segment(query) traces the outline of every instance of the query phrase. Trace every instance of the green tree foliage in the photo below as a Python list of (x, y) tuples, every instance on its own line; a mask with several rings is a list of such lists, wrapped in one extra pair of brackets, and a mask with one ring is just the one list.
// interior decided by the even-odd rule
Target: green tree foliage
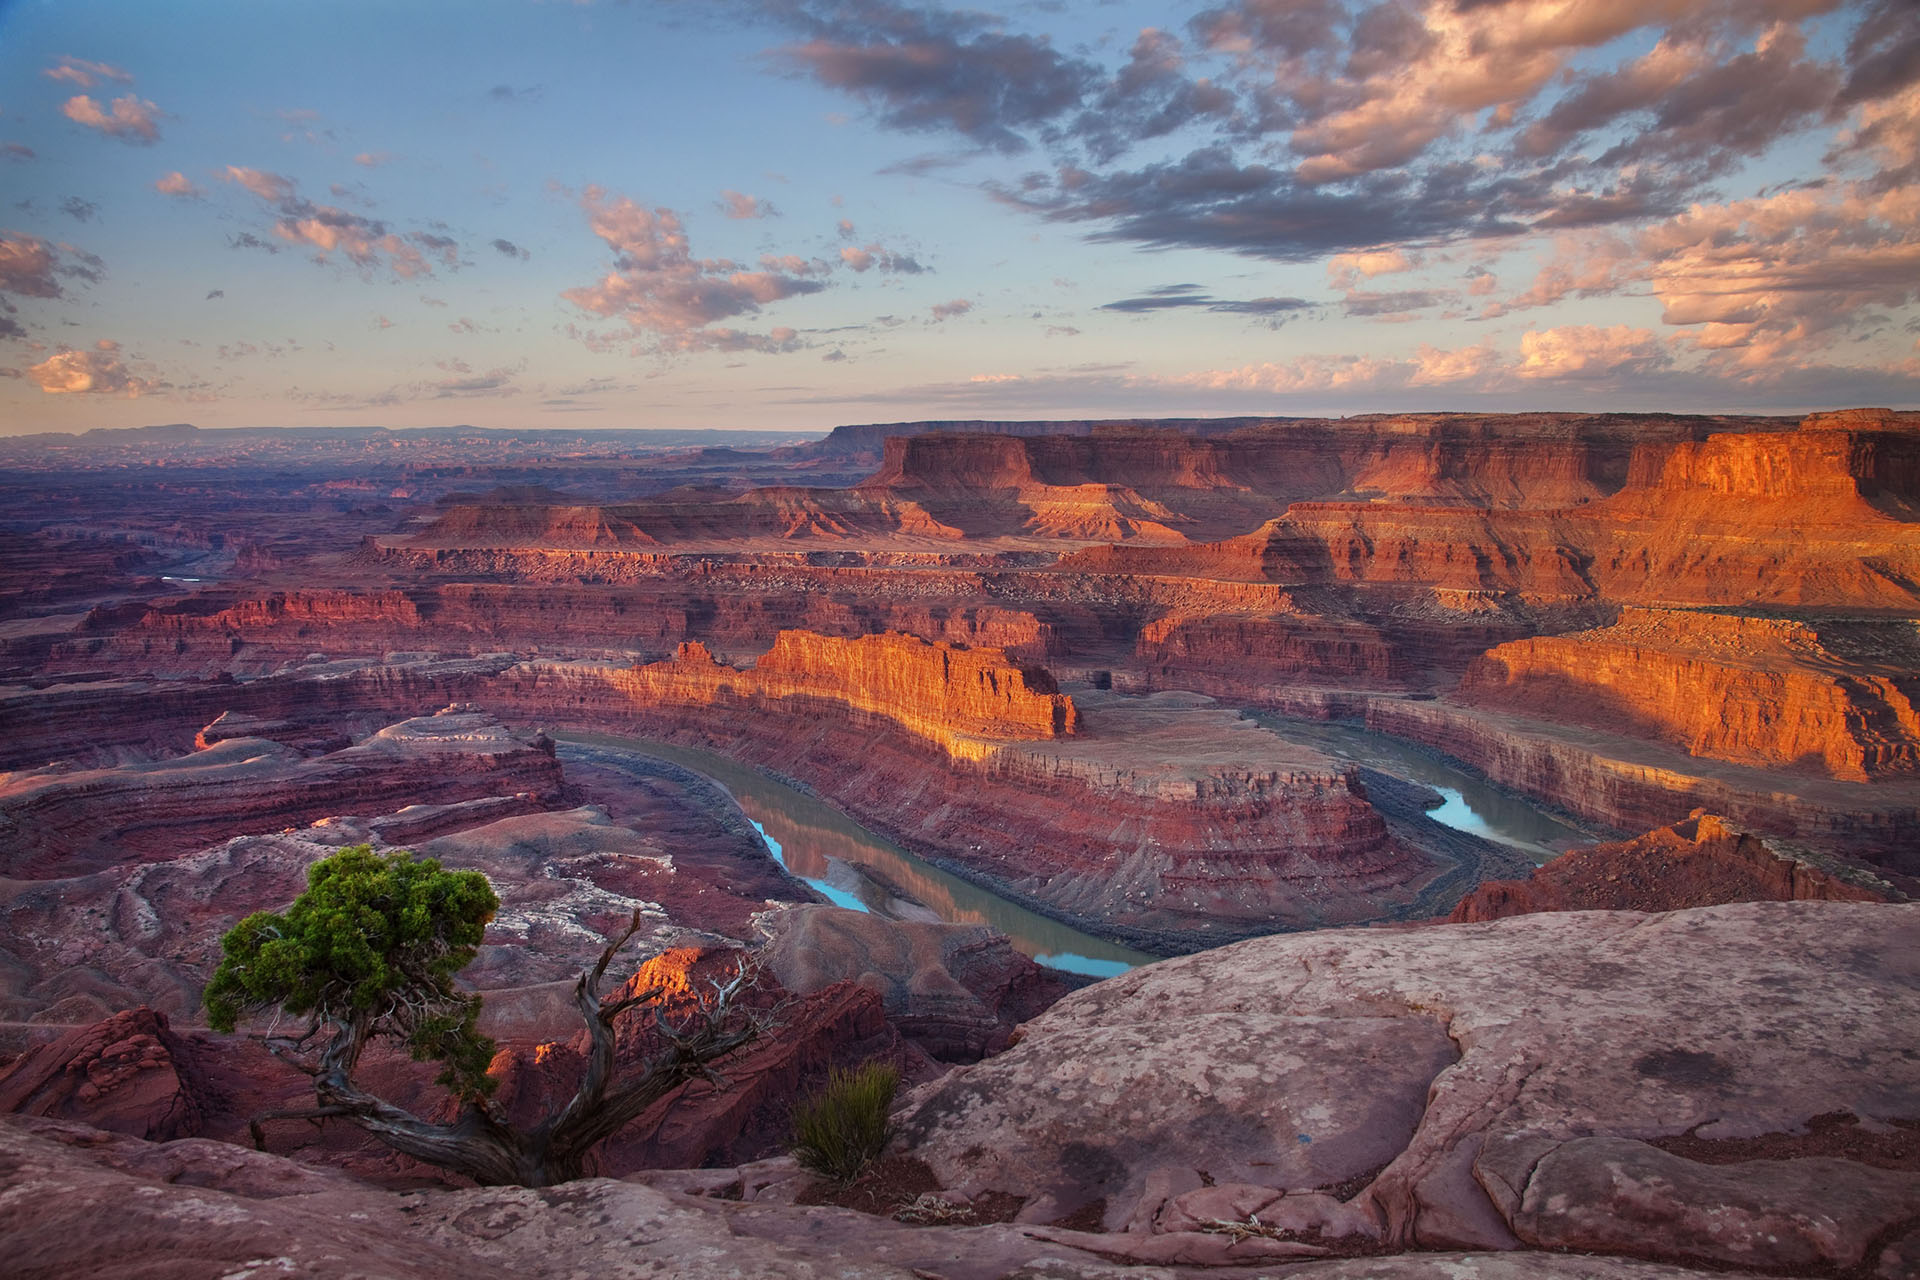
[[(753, 1042), (771, 1026), (773, 1014), (748, 1007), (759, 971), (745, 956), (670, 1019), (665, 985), (603, 999), (599, 991), (613, 957), (646, 923), (640, 910), (575, 983), (572, 1000), (587, 1030), (588, 1050), (581, 1081), (572, 1098), (536, 1124), (516, 1125), (493, 1104), (492, 1041), (476, 1030), (482, 1000), (454, 985), (457, 973), (473, 959), (500, 901), (480, 872), (451, 872), (404, 851), (381, 855), (362, 845), (341, 850), (311, 867), (306, 891), (282, 913), (259, 912), (241, 921), (223, 939), (224, 957), (203, 995), (211, 1026), (231, 1032), (244, 1017), (270, 1016), (267, 1048), (313, 1078), (316, 1106), (256, 1116), (251, 1130), (264, 1150), (264, 1120), (344, 1120), (405, 1155), (465, 1174), (483, 1185), (551, 1186), (584, 1175), (596, 1146), (681, 1085), (697, 1079), (723, 1083), (712, 1066)], [(353, 1077), (367, 1044), (376, 1037), (401, 1040), (416, 1060), (441, 1062), (439, 1080), (459, 1099), (451, 1122), (427, 1121), (362, 1088)], [(640, 1049), (618, 1062), (616, 1023), (643, 1011), (651, 1015), (629, 1043)], [(288, 1013), (303, 1022), (289, 1030), (279, 1024)]]
[(893, 1133), (889, 1112), (901, 1078), (898, 1068), (876, 1060), (853, 1070), (832, 1069), (827, 1085), (795, 1109), (793, 1154), (803, 1167), (843, 1183), (852, 1181), (871, 1161), (880, 1155)]
[(366, 844), (346, 848), (310, 867), (307, 890), (283, 913), (259, 912), (245, 918), (223, 938), (224, 958), (203, 995), (211, 1026), (230, 1032), (243, 1016), (275, 1008), (309, 1019), (314, 1026), (360, 1024), (368, 1035), (389, 1035), (405, 1042), (415, 1060), (443, 1063), (438, 1081), (462, 1098), (485, 1096), (495, 1084), (486, 1073), (495, 1046), (475, 1028), (482, 1001), (456, 987), (453, 977), (472, 960), (500, 901), (485, 876), (477, 871), (444, 871), (436, 859), (417, 859), (408, 850), (378, 855)]

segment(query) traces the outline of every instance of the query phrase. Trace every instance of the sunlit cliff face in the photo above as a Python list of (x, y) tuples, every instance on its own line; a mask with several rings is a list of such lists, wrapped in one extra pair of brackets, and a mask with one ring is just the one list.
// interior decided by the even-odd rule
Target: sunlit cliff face
[(453, 28), (438, 6), (339, 12), (379, 22), (380, 43), (270, 7), (213, 4), (162, 20), (131, 0), (99, 7), (13, 6), (2, 22), (0, 167), (10, 199), (0, 244), (0, 389), (9, 432), (151, 422), (823, 427), (847, 420), (1588, 406), (1798, 410), (1836, 402), (1916, 404), (1920, 366), (1910, 327), (1920, 263), (1914, 10), (1905, 0), (1142, 0), (981, 10), (940, 0), (734, 0), (630, 6), (482, 0)]

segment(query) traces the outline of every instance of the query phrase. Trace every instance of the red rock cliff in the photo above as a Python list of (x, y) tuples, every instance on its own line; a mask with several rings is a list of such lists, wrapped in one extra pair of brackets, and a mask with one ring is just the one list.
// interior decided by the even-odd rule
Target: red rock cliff
[(639, 701), (698, 705), (735, 699), (753, 702), (806, 698), (836, 703), (858, 716), (878, 716), (947, 748), (950, 754), (970, 754), (968, 740), (1006, 741), (1052, 738), (1074, 733), (1077, 709), (1044, 669), (1014, 666), (999, 649), (960, 649), (944, 643), (930, 644), (899, 632), (848, 639), (786, 630), (751, 669), (722, 666), (700, 643), (683, 644), (674, 659), (624, 672), (619, 684)]
[[(1458, 700), (1670, 743), (1698, 756), (1763, 767), (1809, 768), (1855, 782), (1920, 768), (1920, 716), (1914, 704), (1920, 685), (1909, 666), (1841, 658), (1827, 648), (1814, 628), (1800, 622), (1696, 612), (1628, 608), (1612, 627), (1559, 636), (1531, 638), (1500, 645), (1468, 668), (1457, 695)], [(1883, 627), (1890, 645), (1898, 628)]]

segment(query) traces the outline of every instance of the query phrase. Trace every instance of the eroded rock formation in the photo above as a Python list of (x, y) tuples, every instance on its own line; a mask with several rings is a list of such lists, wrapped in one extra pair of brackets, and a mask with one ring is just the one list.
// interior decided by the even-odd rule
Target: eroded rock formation
[(1484, 881), (1463, 899), (1448, 918), (1455, 923), (1487, 921), (1542, 911), (1618, 910), (1665, 911), (1735, 902), (1820, 900), (1888, 901), (1887, 888), (1846, 881), (1775, 851), (1764, 839), (1733, 827), (1717, 816), (1698, 812), (1684, 821), (1626, 841), (1571, 850), (1542, 866), (1525, 880)]

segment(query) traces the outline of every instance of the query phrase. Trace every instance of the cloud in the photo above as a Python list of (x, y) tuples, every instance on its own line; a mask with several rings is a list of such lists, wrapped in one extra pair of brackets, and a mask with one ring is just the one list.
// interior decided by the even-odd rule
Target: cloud
[(972, 310), (974, 305), (970, 299), (958, 298), (946, 302), (934, 304), (930, 312), (934, 323), (938, 323), (967, 314)]
[(136, 145), (151, 145), (159, 141), (158, 117), (159, 111), (155, 104), (129, 94), (115, 99), (107, 109), (88, 95), (78, 95), (68, 100), (62, 107), (62, 114), (72, 121)]
[(1414, 318), (1411, 313), (1438, 305), (1453, 295), (1441, 291), (1419, 290), (1376, 292), (1349, 290), (1344, 297), (1344, 310), (1346, 315), (1383, 320), (1402, 320)]
[(1178, 37), (1157, 28), (1142, 29), (1130, 51), (1129, 60), (1113, 77), (1091, 108), (1074, 123), (1073, 135), (1099, 161), (1110, 160), (1139, 142), (1162, 137), (1204, 120), (1233, 126), (1240, 106), (1234, 91), (1206, 77), (1194, 79), (1187, 76), (1185, 51)]
[(76, 196), (68, 196), (61, 204), (60, 211), (75, 220), (83, 223), (91, 220), (99, 213), (99, 205)]
[(878, 242), (861, 247), (845, 246), (838, 252), (842, 263), (858, 274), (876, 268), (884, 274), (920, 274), (928, 269), (911, 256), (890, 251)]
[(778, 212), (770, 202), (733, 190), (725, 190), (718, 206), (729, 218), (737, 220), (761, 219), (778, 216)]
[(1414, 368), (1406, 383), (1410, 386), (1437, 386), (1463, 382), (1483, 382), (1502, 365), (1501, 357), (1490, 338), (1478, 345), (1449, 350), (1421, 344), (1413, 361)]
[(1361, 278), (1370, 279), (1382, 275), (1411, 271), (1420, 265), (1420, 256), (1399, 248), (1366, 252), (1346, 252), (1333, 255), (1327, 263), (1328, 274), (1335, 286), (1342, 289), (1354, 289)]
[(1879, 310), (1892, 310), (1920, 300), (1920, 191), (1911, 186), (1876, 192), (1870, 184), (1853, 184), (1839, 190), (1796, 190), (1754, 200), (1699, 206), (1635, 237), (1635, 273), (1647, 277), (1668, 325), (1705, 325), (1699, 337), (1716, 348), (1748, 347), (1751, 360), (1768, 363), (1798, 349), (1827, 344)]
[(205, 300), (211, 300), (225, 298), (224, 290), (216, 288), (209, 291), (205, 296)]
[(1077, 108), (1100, 78), (1091, 64), (1059, 54), (1045, 38), (1005, 32), (983, 15), (891, 3), (887, 0), (781, 0), (763, 5), (763, 11), (810, 35), (779, 50), (776, 57), (825, 85), (848, 92), (866, 102), (887, 126), (913, 131), (953, 130), (986, 147), (1009, 154), (1030, 146), (1021, 131), (1044, 125)]
[[(37, 237), (17, 232), (0, 232), (0, 293), (35, 298), (58, 298), (64, 296), (60, 276), (77, 276), (95, 282), (99, 279), (100, 260), (90, 255), (81, 255), (64, 246), (60, 249)], [(62, 249), (78, 258), (78, 262), (66, 261)]]
[(26, 376), (48, 394), (89, 394), (114, 395), (133, 398), (170, 388), (166, 382), (135, 375), (120, 357), (118, 344), (108, 340), (99, 340), (94, 349), (61, 351), (26, 370)]
[(156, 191), (171, 196), (192, 199), (200, 198), (204, 193), (180, 171), (174, 171), (155, 181), (153, 186)]
[(1099, 310), (1136, 314), (1183, 308), (1203, 308), (1209, 311), (1270, 316), (1279, 316), (1312, 308), (1315, 304), (1299, 298), (1268, 297), (1248, 300), (1223, 300), (1207, 294), (1197, 284), (1184, 283), (1157, 287), (1141, 295), (1103, 304)]
[[(270, 171), (228, 165), (223, 179), (240, 186), (275, 210), (273, 233), (280, 240), (312, 249), (316, 260), (324, 262), (337, 251), (363, 272), (384, 268), (400, 279), (415, 279), (433, 275), (426, 255), (436, 255), (447, 268), (460, 265), (458, 242), (453, 238), (422, 230), (399, 235), (382, 222), (334, 206), (317, 204), (300, 196), (293, 179)], [(273, 249), (269, 243), (246, 231), (230, 241), (236, 247)]]
[(92, 88), (96, 83), (104, 81), (131, 84), (134, 76), (124, 70), (106, 63), (85, 60), (63, 55), (57, 61), (55, 65), (44, 70), (43, 74), (50, 79), (72, 83), (83, 89)]
[(595, 284), (566, 290), (560, 296), (597, 317), (622, 319), (634, 332), (650, 335), (659, 350), (783, 351), (794, 347), (798, 335), (791, 329), (776, 329), (763, 336), (717, 326), (717, 322), (738, 316), (758, 314), (764, 305), (824, 289), (822, 282), (780, 270), (749, 271), (729, 259), (694, 259), (679, 216), (670, 209), (645, 207), (626, 197), (615, 197), (598, 187), (588, 187), (581, 202), (593, 232), (615, 252), (614, 269)]
[(534, 85), (518, 89), (508, 84), (497, 84), (487, 91), (487, 97), (494, 102), (516, 105), (538, 102), (544, 95), (544, 86)]
[(1850, 118), (1858, 122), (1836, 156), (1883, 163), (1882, 185), (1920, 182), (1920, 116), (1894, 103), (1920, 80), (1920, 24), (1910, 0), (1244, 0), (1230, 0), (1194, 17), (1185, 35), (1149, 28), (1116, 54), (1064, 52), (984, 15), (883, 0), (756, 0), (755, 11), (804, 34), (775, 57), (872, 105), (880, 123), (906, 131), (938, 131), (1004, 153), (1044, 146), (1050, 160), (1029, 174), (986, 182), (990, 195), (1046, 221), (1085, 226), (1093, 240), (1216, 250), (1283, 262), (1437, 249), (1450, 244), (1590, 228), (1631, 228), (1683, 214), (1692, 202), (1720, 198), (1713, 184), (1782, 141)]
[(0, 145), (0, 158), (15, 162), (24, 162), (36, 158), (36, 153), (30, 146), (16, 142), (8, 142)]
[(503, 238), (496, 238), (490, 242), (492, 247), (498, 252), (504, 256), (521, 260), (527, 260), (530, 256), (529, 250)]
[(1642, 374), (1671, 364), (1671, 352), (1651, 330), (1622, 325), (1608, 327), (1574, 325), (1524, 333), (1520, 340), (1521, 360), (1514, 373), (1527, 379), (1610, 379), (1623, 374)]
[(262, 170), (231, 165), (226, 168), (224, 176), (226, 180), (236, 183), (261, 199), (269, 202), (278, 203), (295, 199), (296, 183), (285, 176)]
[(354, 163), (359, 166), (369, 168), (377, 167), (390, 163), (394, 160), (394, 156), (387, 152), (363, 152), (356, 154), (353, 158)]

